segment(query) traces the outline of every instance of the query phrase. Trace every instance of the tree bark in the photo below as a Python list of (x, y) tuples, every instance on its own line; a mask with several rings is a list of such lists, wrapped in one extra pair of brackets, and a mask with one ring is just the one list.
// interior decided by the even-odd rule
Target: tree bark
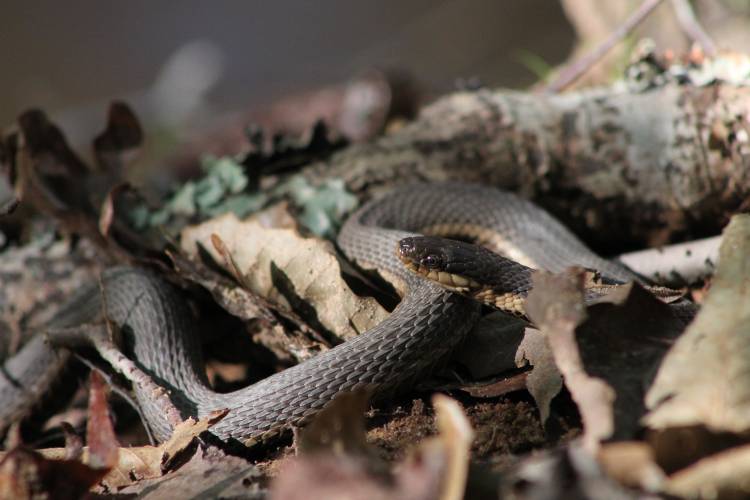
[(341, 177), (350, 190), (363, 195), (407, 181), (430, 180), (458, 180), (478, 182), (520, 192), (555, 213), (601, 251), (612, 251), (637, 244), (663, 244), (666, 240), (717, 234), (731, 213), (742, 209), (750, 187), (750, 88), (721, 84), (702, 86), (668, 84), (662, 87), (639, 93), (627, 92), (624, 88), (612, 87), (558, 95), (542, 95), (500, 90), (483, 90), (450, 94), (425, 108), (416, 121), (371, 143), (351, 146), (324, 162), (311, 165), (304, 172), (312, 181), (325, 177)]

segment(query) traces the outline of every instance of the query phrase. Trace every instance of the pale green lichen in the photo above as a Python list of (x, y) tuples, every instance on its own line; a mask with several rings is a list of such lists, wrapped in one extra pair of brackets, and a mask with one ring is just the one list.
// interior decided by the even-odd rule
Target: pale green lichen
[(328, 179), (318, 186), (313, 186), (300, 176), (293, 176), (267, 192), (248, 192), (249, 180), (242, 165), (232, 158), (226, 157), (218, 158), (208, 157), (203, 162), (204, 176), (198, 180), (186, 182), (167, 199), (161, 207), (151, 211), (144, 205), (137, 206), (130, 212), (130, 219), (135, 227), (142, 229), (158, 227), (169, 232), (176, 232), (188, 222), (197, 222), (231, 211), (241, 218), (261, 210), (272, 202), (289, 198), (298, 209), (298, 221), (316, 235), (330, 238), (334, 236), (344, 217), (358, 205), (358, 199), (346, 190), (344, 183), (339, 179)]

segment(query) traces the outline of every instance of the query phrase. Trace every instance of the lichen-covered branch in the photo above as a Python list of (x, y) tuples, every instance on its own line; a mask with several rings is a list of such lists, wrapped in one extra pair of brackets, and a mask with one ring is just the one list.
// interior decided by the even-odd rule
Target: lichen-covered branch
[(740, 209), (750, 190), (750, 87), (719, 84), (704, 86), (669, 84), (643, 92), (629, 92), (622, 86), (549, 96), (498, 90), (453, 93), (426, 107), (416, 121), (372, 143), (352, 146), (323, 163), (312, 164), (304, 173), (313, 181), (334, 176), (343, 178), (350, 190), (363, 194), (410, 180), (467, 180), (516, 190), (540, 203), (584, 233), (601, 249), (627, 240), (657, 243), (689, 227), (692, 236), (718, 232), (728, 213)]

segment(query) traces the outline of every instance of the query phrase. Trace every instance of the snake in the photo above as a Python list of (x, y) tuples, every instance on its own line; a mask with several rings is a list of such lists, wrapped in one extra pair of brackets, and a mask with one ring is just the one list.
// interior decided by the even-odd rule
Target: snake
[[(337, 244), (344, 256), (365, 273), (375, 273), (390, 283), (403, 298), (389, 316), (368, 331), (298, 364), (241, 389), (225, 393), (215, 392), (209, 385), (204, 368), (198, 331), (190, 309), (178, 290), (152, 270), (124, 265), (105, 270), (98, 281), (78, 290), (61, 307), (51, 321), (4, 364), (0, 373), (0, 429), (30, 413), (71, 357), (69, 349), (55, 346), (50, 332), (91, 323), (104, 316), (119, 326), (122, 350), (167, 393), (182, 417), (204, 417), (221, 408), (229, 411), (210, 431), (220, 439), (250, 445), (274, 437), (291, 427), (302, 426), (342, 394), (366, 389), (377, 402), (408, 390), (446, 364), (480, 316), (481, 304), (456, 292), (470, 280), (458, 272), (445, 277), (455, 290), (446, 289), (440, 282), (440, 270), (429, 279), (403, 263), (409, 239), (420, 235), (473, 241), (502, 256), (499, 273), (510, 279), (504, 290), (511, 297), (524, 297), (529, 287), (527, 268), (561, 272), (572, 265), (595, 269), (612, 280), (629, 281), (636, 277), (627, 267), (596, 255), (559, 221), (538, 206), (510, 192), (477, 185), (449, 182), (405, 185), (367, 202), (347, 219), (337, 236)], [(148, 427), (159, 442), (168, 439), (174, 429), (151, 392), (134, 386), (135, 397)]]

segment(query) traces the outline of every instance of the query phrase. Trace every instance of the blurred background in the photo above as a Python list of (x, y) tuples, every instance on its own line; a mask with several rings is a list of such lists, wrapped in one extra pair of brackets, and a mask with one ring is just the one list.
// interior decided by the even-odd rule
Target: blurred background
[[(151, 141), (159, 141), (158, 152), (165, 154), (214, 129), (214, 139), (193, 144), (193, 149), (217, 153), (234, 152), (245, 124), (279, 122), (269, 106), (283, 97), (296, 96), (285, 103), (287, 114), (280, 129), (295, 129), (311, 123), (316, 116), (340, 117), (341, 99), (351, 98), (351, 82), (364, 78), (368, 84), (352, 93), (369, 110), (367, 100), (401, 97), (408, 101), (406, 117), (425, 101), (461, 86), (528, 87), (569, 58), (601, 41), (641, 4), (641, 0), (561, 0), (386, 0), (353, 2), (344, 0), (265, 2), (209, 2), (190, 0), (174, 3), (135, 0), (103, 4), (97, 0), (24, 2), (4, 0), (0, 24), (0, 62), (4, 70), (0, 86), (0, 126), (10, 125), (18, 114), (31, 107), (43, 108), (63, 129), (74, 146), (85, 146), (103, 125), (109, 101), (122, 98), (135, 109)], [(690, 44), (677, 25), (671, 2), (666, 1), (610, 57), (618, 63), (590, 73), (595, 82), (612, 76), (637, 37), (652, 36), (660, 47), (684, 51)], [(733, 47), (748, 42), (746, 18), (735, 31), (731, 27), (750, 10), (750, 0), (698, 0), (691, 3), (708, 32)], [(353, 138), (367, 138), (369, 133), (354, 131)]]

